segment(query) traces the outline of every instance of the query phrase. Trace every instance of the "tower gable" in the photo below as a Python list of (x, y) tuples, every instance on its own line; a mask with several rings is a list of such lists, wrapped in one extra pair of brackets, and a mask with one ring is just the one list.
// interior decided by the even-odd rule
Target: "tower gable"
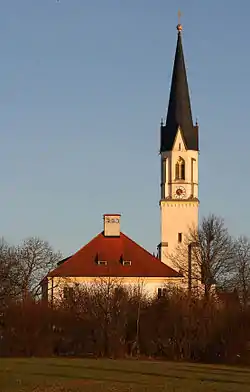
[(184, 138), (183, 133), (180, 127), (179, 126), (176, 134), (175, 137), (173, 144), (172, 151), (186, 151), (187, 149), (187, 147), (186, 142)]

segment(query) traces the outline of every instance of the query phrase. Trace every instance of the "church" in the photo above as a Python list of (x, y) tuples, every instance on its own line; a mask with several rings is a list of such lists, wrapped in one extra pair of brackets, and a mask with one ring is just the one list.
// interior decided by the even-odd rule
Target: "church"
[(161, 196), (160, 201), (161, 223), (161, 240), (158, 246), (158, 253), (156, 257), (135, 242), (121, 231), (121, 214), (103, 214), (103, 231), (74, 254), (59, 262), (56, 268), (49, 273), (41, 282), (43, 298), (49, 301), (59, 297), (62, 293), (65, 297), (69, 289), (73, 290), (75, 284), (79, 285), (92, 286), (100, 279), (113, 279), (125, 286), (142, 285), (145, 291), (152, 296), (156, 295), (161, 296), (167, 285), (186, 288), (184, 276), (176, 270), (169, 257), (184, 240), (191, 226), (198, 227), (198, 211), (199, 207), (198, 190), (198, 157), (199, 153), (198, 132), (198, 124), (193, 124), (189, 92), (182, 43), (182, 24), (177, 24), (177, 43), (173, 69), (167, 116), (165, 121), (161, 120), (161, 142), (160, 146), (161, 166)]

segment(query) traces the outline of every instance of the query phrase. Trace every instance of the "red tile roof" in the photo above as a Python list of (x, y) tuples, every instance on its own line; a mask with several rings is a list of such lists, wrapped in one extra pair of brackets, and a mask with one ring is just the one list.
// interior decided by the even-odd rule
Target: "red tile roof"
[[(103, 232), (92, 239), (88, 244), (83, 247), (73, 255), (65, 259), (57, 268), (50, 272), (48, 276), (55, 277), (143, 277), (182, 277), (179, 273), (166, 265), (128, 237), (122, 233), (117, 237), (105, 237)], [(123, 265), (121, 260), (131, 261), (131, 265)], [(97, 260), (102, 261), (106, 261), (107, 265), (98, 265)]]

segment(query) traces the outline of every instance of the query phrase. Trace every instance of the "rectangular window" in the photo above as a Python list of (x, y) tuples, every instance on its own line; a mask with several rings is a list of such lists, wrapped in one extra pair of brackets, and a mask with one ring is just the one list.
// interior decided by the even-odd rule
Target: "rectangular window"
[(167, 288), (163, 288), (162, 291), (162, 296), (166, 297), (167, 293)]
[(129, 260), (123, 260), (123, 262), (122, 262), (124, 266), (131, 266), (131, 261)]
[(73, 287), (64, 287), (63, 292), (63, 296), (65, 300), (71, 300), (73, 299), (74, 291)]
[(181, 151), (181, 143), (179, 143), (179, 151)]
[(107, 265), (107, 261), (102, 260), (98, 260), (97, 263), (99, 265)]
[(162, 297), (166, 297), (167, 293), (167, 288), (158, 288), (158, 299)]
[(182, 241), (182, 233), (178, 233), (178, 243), (181, 243)]

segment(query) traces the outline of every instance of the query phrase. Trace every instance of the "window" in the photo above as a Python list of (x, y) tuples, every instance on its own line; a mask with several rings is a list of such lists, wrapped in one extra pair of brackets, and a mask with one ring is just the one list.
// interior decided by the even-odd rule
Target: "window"
[(107, 265), (107, 261), (102, 260), (98, 260), (97, 263), (99, 265)]
[(180, 156), (175, 166), (175, 179), (178, 180), (185, 180), (185, 162)]
[(166, 297), (167, 293), (167, 289), (165, 288), (158, 288), (158, 299), (162, 297)]
[(179, 151), (181, 151), (181, 143), (179, 143)]
[(131, 261), (129, 260), (123, 260), (122, 263), (124, 266), (131, 266)]
[(179, 166), (178, 161), (175, 166), (175, 179), (178, 180), (179, 178)]
[(73, 298), (74, 292), (73, 287), (64, 287), (63, 292), (63, 296), (65, 300), (72, 300)]
[(182, 180), (185, 180), (185, 163), (183, 162), (180, 166), (180, 176)]
[(182, 233), (178, 233), (178, 242), (181, 243), (182, 241)]
[(114, 292), (114, 296), (115, 294), (116, 299), (121, 299), (125, 297), (126, 295), (126, 290), (124, 288), (120, 287), (115, 287)]

